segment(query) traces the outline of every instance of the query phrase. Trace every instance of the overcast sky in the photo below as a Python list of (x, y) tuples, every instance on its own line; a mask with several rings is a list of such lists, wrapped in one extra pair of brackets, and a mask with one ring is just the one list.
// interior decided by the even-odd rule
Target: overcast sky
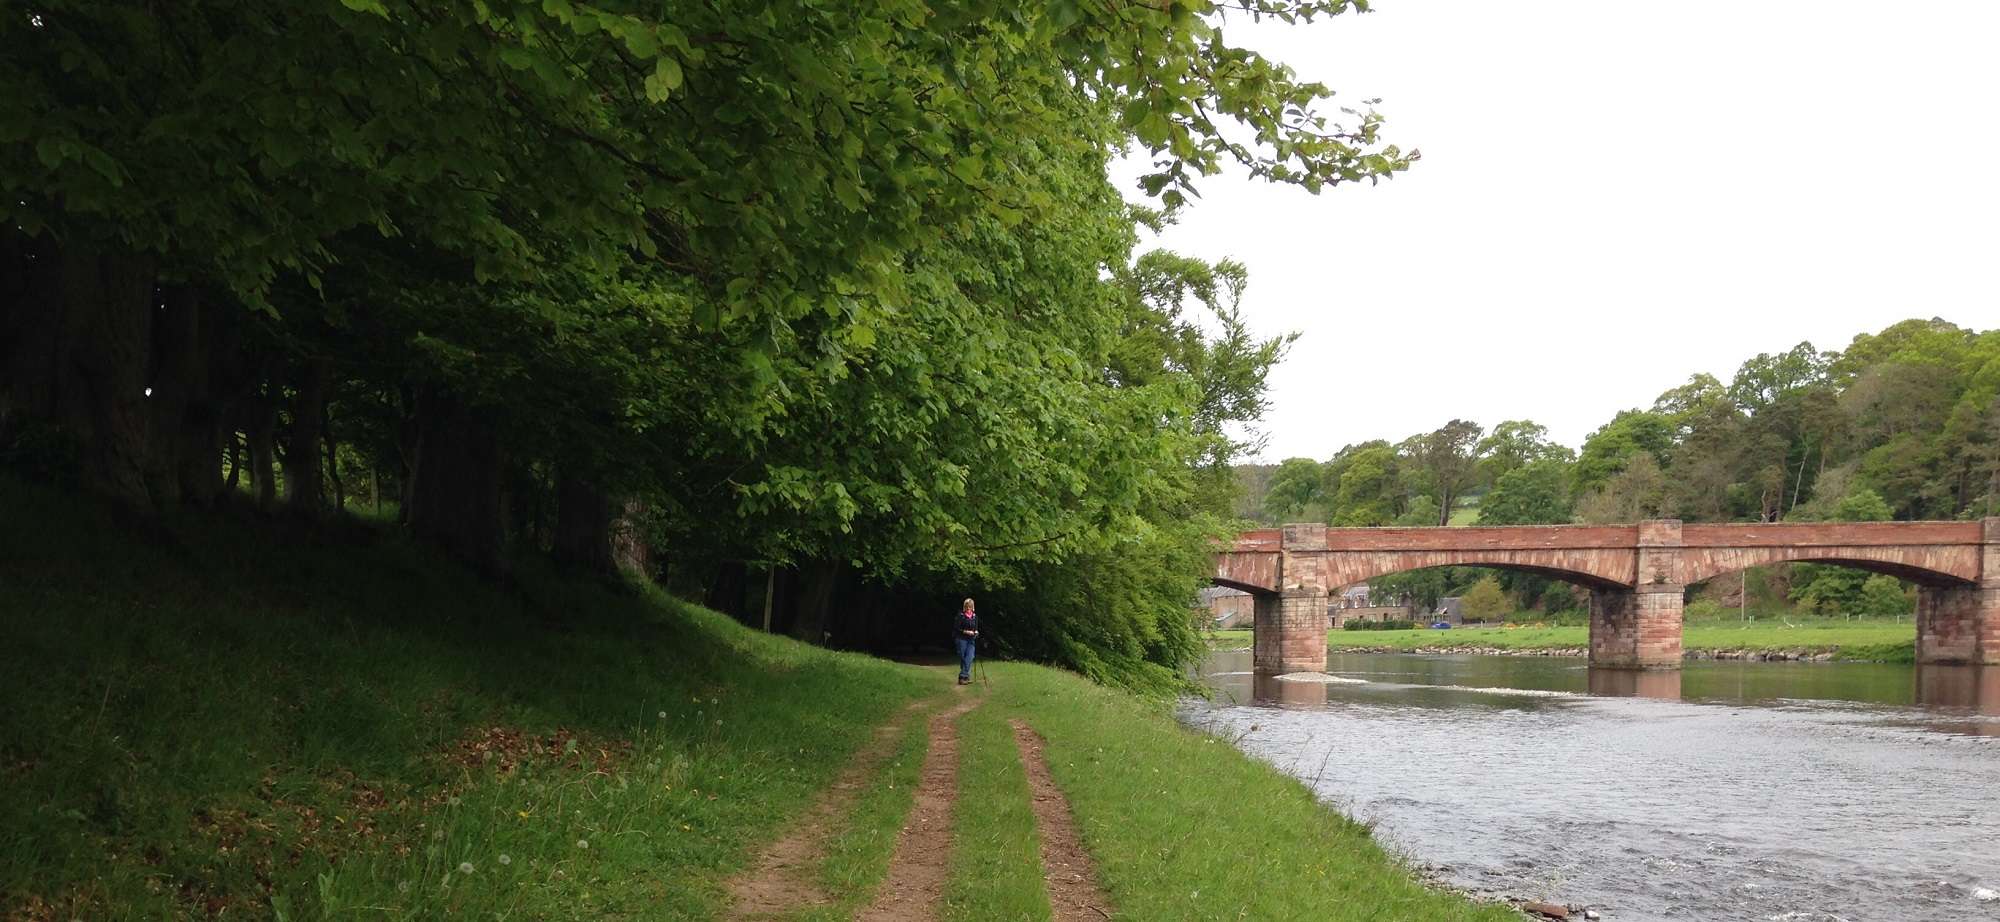
[(1275, 376), (1265, 460), (1327, 457), (1347, 443), (1424, 432), (1456, 417), (1484, 424), (1530, 417), (1571, 447), (1622, 408), (1644, 405), (1699, 370), (1727, 379), (1745, 358), (1808, 340), (1825, 350), (1909, 316), (1935, 316), (1984, 330), (2000, 323), (2000, 3), (1987, 0), (1750, 0), (1706, 7), (1608, 0), (1378, 0), (1375, 12), (1298, 27), (1226, 25), (1225, 34), (1335, 88), (1341, 105), (1379, 96), (1391, 140), (1423, 151), (1421, 163), (1392, 181), (1312, 194), (1230, 176), (1209, 178), (1180, 224), (1150, 243), (1211, 259), (1235, 257), (1251, 268), (1245, 309), (1255, 330), (1304, 334)]

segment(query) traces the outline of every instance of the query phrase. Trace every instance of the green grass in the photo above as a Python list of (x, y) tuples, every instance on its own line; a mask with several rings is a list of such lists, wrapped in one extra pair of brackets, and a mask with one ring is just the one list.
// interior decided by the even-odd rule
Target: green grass
[(1220, 739), (1194, 734), (1176, 723), (1165, 704), (1110, 691), (1063, 672), (997, 662), (990, 667), (991, 696), (986, 708), (1001, 714), (1021, 714), (1046, 737), (1050, 771), (1069, 799), (1085, 845), (1097, 860), (1099, 873), (1120, 918), (1151, 920), (1372, 920), (1519, 922), (1519, 915), (1505, 907), (1473, 904), (1460, 897), (1428, 888), (1373, 840), (1367, 828), (1318, 803), (1306, 786), (1244, 755)]
[(723, 903), (722, 881), (809, 803), (880, 721), (941, 685), (923, 671), (756, 634), (715, 614), (644, 591), (525, 572), (504, 592), (382, 530), (352, 527), (292, 533), (228, 521), (136, 527), (65, 496), (0, 477), (0, 502), (12, 527), (0, 530), (0, 673), (9, 677), (9, 707), (0, 708), (0, 916), (146, 920), (213, 915), (302, 918), (711, 918)]
[[(1842, 658), (1909, 662), (1913, 655), (1915, 628), (1911, 621), (1800, 619), (1787, 624), (1782, 621), (1722, 622), (1690, 623), (1683, 630), (1683, 645), (1686, 650), (1716, 651), (1721, 650), (1839, 652)], [(1376, 649), (1497, 648), (1507, 650), (1582, 648), (1588, 645), (1588, 627), (1579, 626), (1466, 627), (1449, 630), (1359, 631), (1329, 631), (1329, 649)], [(1212, 644), (1222, 647), (1241, 647), (1250, 645), (1252, 632), (1246, 630), (1214, 631)]]
[(953, 819), (952, 876), (945, 892), (944, 919), (970, 922), (993, 920), (1047, 920), (1052, 915), (1041, 871), (1039, 838), (1031, 805), (1031, 791), (1011, 729), (999, 707), (980, 706), (960, 718), (959, 796)]
[[(347, 522), (309, 529), (216, 517), (155, 523), (123, 520), (76, 498), (0, 476), (0, 588), (0, 674), (9, 677), (9, 706), (0, 709), (0, 918), (713, 919), (725, 908), (725, 882), (806, 809), (880, 725), (916, 701), (936, 706), (950, 675), (771, 638), (646, 588), (573, 579), (525, 565), (502, 588), (377, 526)], [(1128, 918), (1501, 919), (1507, 916), (1422, 887), (1354, 825), (1274, 770), (1176, 724), (1164, 705), (1037, 666), (992, 664), (992, 698), (967, 721), (953, 918), (1043, 918), (1047, 912), (1023, 774), (1003, 717), (1024, 714), (1048, 737), (1050, 757), (1113, 897)], [(925, 738), (912, 731), (855, 804), (817, 875), (844, 908), (864, 902), (881, 879), (915, 785)]]

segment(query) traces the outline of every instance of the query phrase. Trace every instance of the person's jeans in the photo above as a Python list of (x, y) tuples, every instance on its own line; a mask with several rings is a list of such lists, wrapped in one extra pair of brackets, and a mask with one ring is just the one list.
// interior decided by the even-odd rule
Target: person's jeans
[(970, 679), (975, 654), (976, 640), (962, 636), (955, 637), (960, 667), (959, 679), (964, 680)]

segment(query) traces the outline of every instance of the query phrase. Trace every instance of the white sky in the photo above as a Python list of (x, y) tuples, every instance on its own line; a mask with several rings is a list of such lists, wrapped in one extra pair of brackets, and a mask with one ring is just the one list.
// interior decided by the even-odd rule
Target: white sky
[(1312, 194), (1226, 175), (1205, 180), (1200, 200), (1154, 244), (1210, 259), (1236, 257), (1251, 268), (1245, 311), (1259, 333), (1304, 333), (1274, 377), (1265, 461), (1300, 455), (1324, 460), (1346, 443), (1426, 432), (1457, 416), (1490, 426), (1504, 419), (1531, 417), (1571, 447), (1622, 408), (1645, 405), (1698, 370), (1727, 379), (1744, 359), (1808, 340), (1825, 350), (1909, 316), (1935, 316), (1983, 330), (2000, 324), (2000, 4), (1989, 0), (1748, 0), (1706, 7), (1610, 0), (1379, 0), (1375, 12), (1296, 27), (1229, 21), (1224, 33), (1334, 88), (1338, 105), (1379, 96), (1391, 141), (1423, 150), (1422, 162), (1392, 181)]

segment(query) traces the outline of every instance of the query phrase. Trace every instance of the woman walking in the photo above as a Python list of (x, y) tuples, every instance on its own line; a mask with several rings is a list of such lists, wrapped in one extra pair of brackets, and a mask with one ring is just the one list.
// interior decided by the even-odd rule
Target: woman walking
[(958, 684), (963, 685), (970, 684), (979, 625), (973, 599), (966, 598), (955, 620), (955, 642), (960, 665)]

